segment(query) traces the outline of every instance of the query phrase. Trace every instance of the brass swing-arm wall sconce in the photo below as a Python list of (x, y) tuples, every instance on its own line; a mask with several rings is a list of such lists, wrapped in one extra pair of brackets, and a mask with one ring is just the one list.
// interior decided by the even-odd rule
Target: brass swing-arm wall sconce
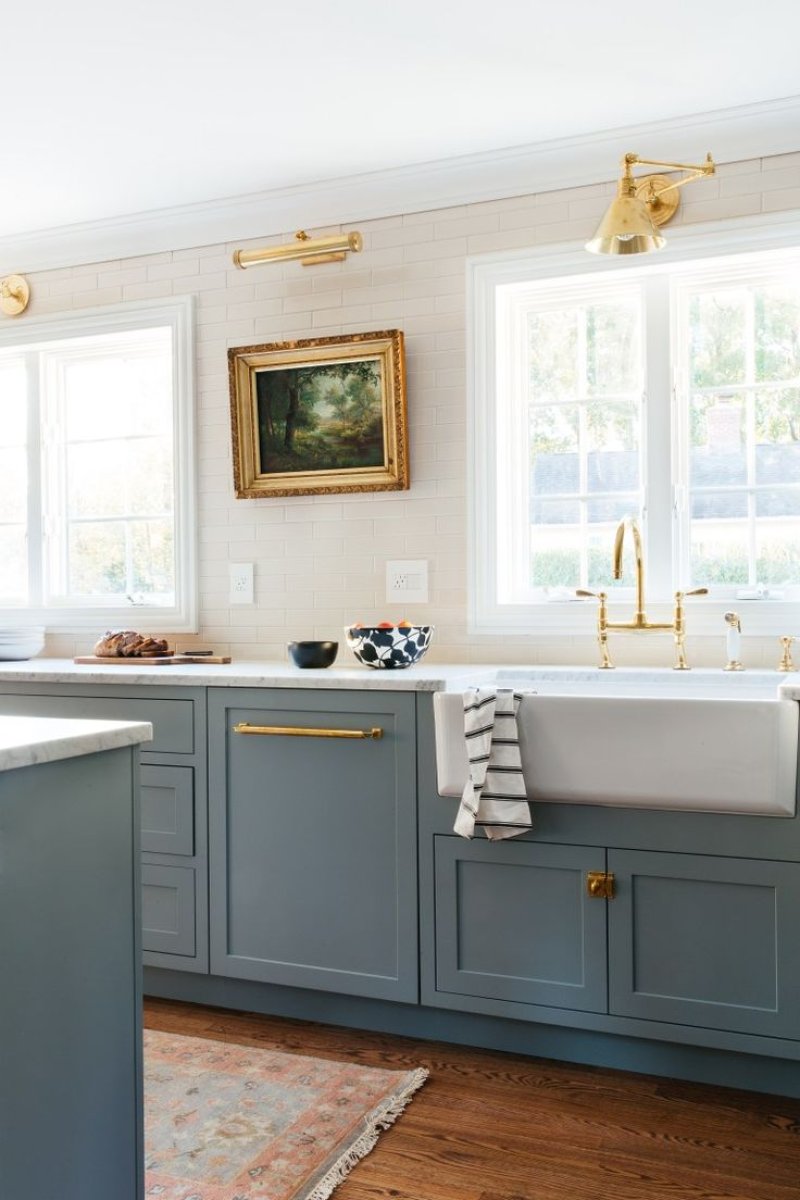
[(363, 241), (360, 232), (345, 233), (311, 239), (305, 230), (296, 232), (294, 243), (253, 250), (236, 250), (233, 255), (233, 261), (236, 266), (243, 269), (261, 263), (292, 260), (301, 260), (304, 266), (345, 260), (348, 253), (362, 251)]
[(10, 275), (0, 279), (0, 309), (6, 316), (17, 316), (24, 312), (28, 305), (30, 298), (30, 288), (26, 279), (19, 275)]
[[(679, 205), (679, 188), (699, 178), (713, 175), (717, 169), (710, 152), (704, 164), (699, 165), (642, 158), (629, 152), (622, 159), (623, 174), (618, 183), (618, 194), (609, 207), (594, 236), (585, 246), (588, 251), (598, 254), (632, 254), (645, 253), (662, 248), (667, 241), (657, 230), (673, 217)], [(656, 166), (689, 172), (684, 177), (674, 180), (662, 175), (650, 175), (634, 178), (631, 169), (638, 165)]]

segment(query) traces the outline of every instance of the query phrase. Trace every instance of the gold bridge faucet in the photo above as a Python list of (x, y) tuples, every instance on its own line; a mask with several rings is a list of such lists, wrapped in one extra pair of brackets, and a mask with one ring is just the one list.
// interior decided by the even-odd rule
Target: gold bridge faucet
[(644, 603), (644, 557), (641, 533), (637, 519), (625, 516), (616, 530), (613, 560), (614, 579), (621, 579), (623, 574), (622, 557), (626, 529), (630, 530), (634, 546), (636, 574), (636, 610), (632, 620), (625, 622), (609, 622), (607, 608), (608, 594), (603, 591), (597, 593), (581, 589), (576, 590), (577, 596), (597, 598), (599, 602), (597, 632), (601, 660), (599, 665), (600, 669), (613, 669), (608, 647), (608, 631), (647, 632), (669, 632), (673, 634), (676, 648), (675, 670), (689, 670), (685, 650), (685, 625), (684, 600), (686, 596), (705, 595), (709, 589), (702, 587), (687, 592), (679, 591), (675, 592), (675, 604), (672, 622), (652, 622), (647, 619)]

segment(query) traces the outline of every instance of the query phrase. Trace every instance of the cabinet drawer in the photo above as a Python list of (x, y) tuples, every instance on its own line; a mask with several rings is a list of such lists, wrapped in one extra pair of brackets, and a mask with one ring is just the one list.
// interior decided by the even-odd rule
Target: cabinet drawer
[(52, 696), (25, 694), (1, 694), (0, 699), (0, 714), (117, 720), (147, 721), (153, 724), (153, 740), (142, 744), (142, 752), (191, 754), (194, 750), (194, 719), (192, 700), (152, 699), (129, 697)]
[(141, 769), (141, 812), (142, 816), (141, 845), (142, 850), (148, 852), (191, 856), (194, 852), (194, 770), (189, 767), (143, 765)]
[(142, 944), (144, 950), (192, 957), (196, 950), (195, 915), (195, 871), (191, 868), (143, 864), (142, 869), (142, 923), (143, 927)]

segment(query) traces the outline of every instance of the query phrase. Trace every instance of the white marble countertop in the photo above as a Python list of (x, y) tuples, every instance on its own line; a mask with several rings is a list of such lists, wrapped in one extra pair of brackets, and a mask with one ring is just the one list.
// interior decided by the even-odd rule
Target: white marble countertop
[[(491, 681), (499, 667), (491, 664), (429, 664), (424, 661), (406, 669), (382, 670), (368, 668), (355, 663), (323, 669), (300, 669), (286, 662), (254, 661), (236, 661), (230, 664), (118, 665), (111, 659), (109, 665), (76, 664), (70, 659), (40, 657), (20, 662), (0, 662), (0, 684), (18, 682), (46, 684), (54, 683), (240, 687), (268, 687), (301, 689), (434, 692)], [(783, 675), (777, 672), (752, 671), (738, 678), (774, 676), (776, 696), (800, 701), (800, 672)], [(537, 665), (530, 670), (555, 677), (582, 676), (593, 668)], [(696, 668), (692, 676), (719, 676), (722, 672)], [(621, 669), (618, 673), (636, 674), (636, 669)], [(504, 670), (524, 669), (524, 663), (513, 669), (506, 663)]]
[(473, 672), (476, 678), (484, 678), (488, 668), (456, 664), (427, 665), (424, 661), (404, 669), (373, 669), (357, 664), (320, 669), (300, 669), (288, 663), (247, 661), (219, 664), (118, 665), (111, 659), (109, 665), (76, 664), (69, 659), (39, 657), (20, 662), (0, 662), (0, 682), (123, 684), (181, 686), (312, 688), (331, 690), (439, 691), (447, 687), (449, 681)]
[(780, 699), (787, 699), (800, 700), (800, 672), (795, 672), (781, 676), (782, 681), (779, 685), (778, 692)]
[(148, 722), (111, 721), (18, 716), (0, 716), (0, 772), (37, 764), (75, 757), (137, 744), (151, 740), (153, 735), (152, 725)]

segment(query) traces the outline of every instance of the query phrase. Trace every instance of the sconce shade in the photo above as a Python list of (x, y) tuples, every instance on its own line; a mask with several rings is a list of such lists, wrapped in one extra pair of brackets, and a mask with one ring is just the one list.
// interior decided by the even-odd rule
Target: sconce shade
[(646, 202), (636, 195), (622, 194), (613, 199), (594, 236), (586, 245), (586, 250), (596, 254), (625, 255), (644, 253), (660, 249), (666, 244), (666, 240), (658, 231), (649, 213)]

